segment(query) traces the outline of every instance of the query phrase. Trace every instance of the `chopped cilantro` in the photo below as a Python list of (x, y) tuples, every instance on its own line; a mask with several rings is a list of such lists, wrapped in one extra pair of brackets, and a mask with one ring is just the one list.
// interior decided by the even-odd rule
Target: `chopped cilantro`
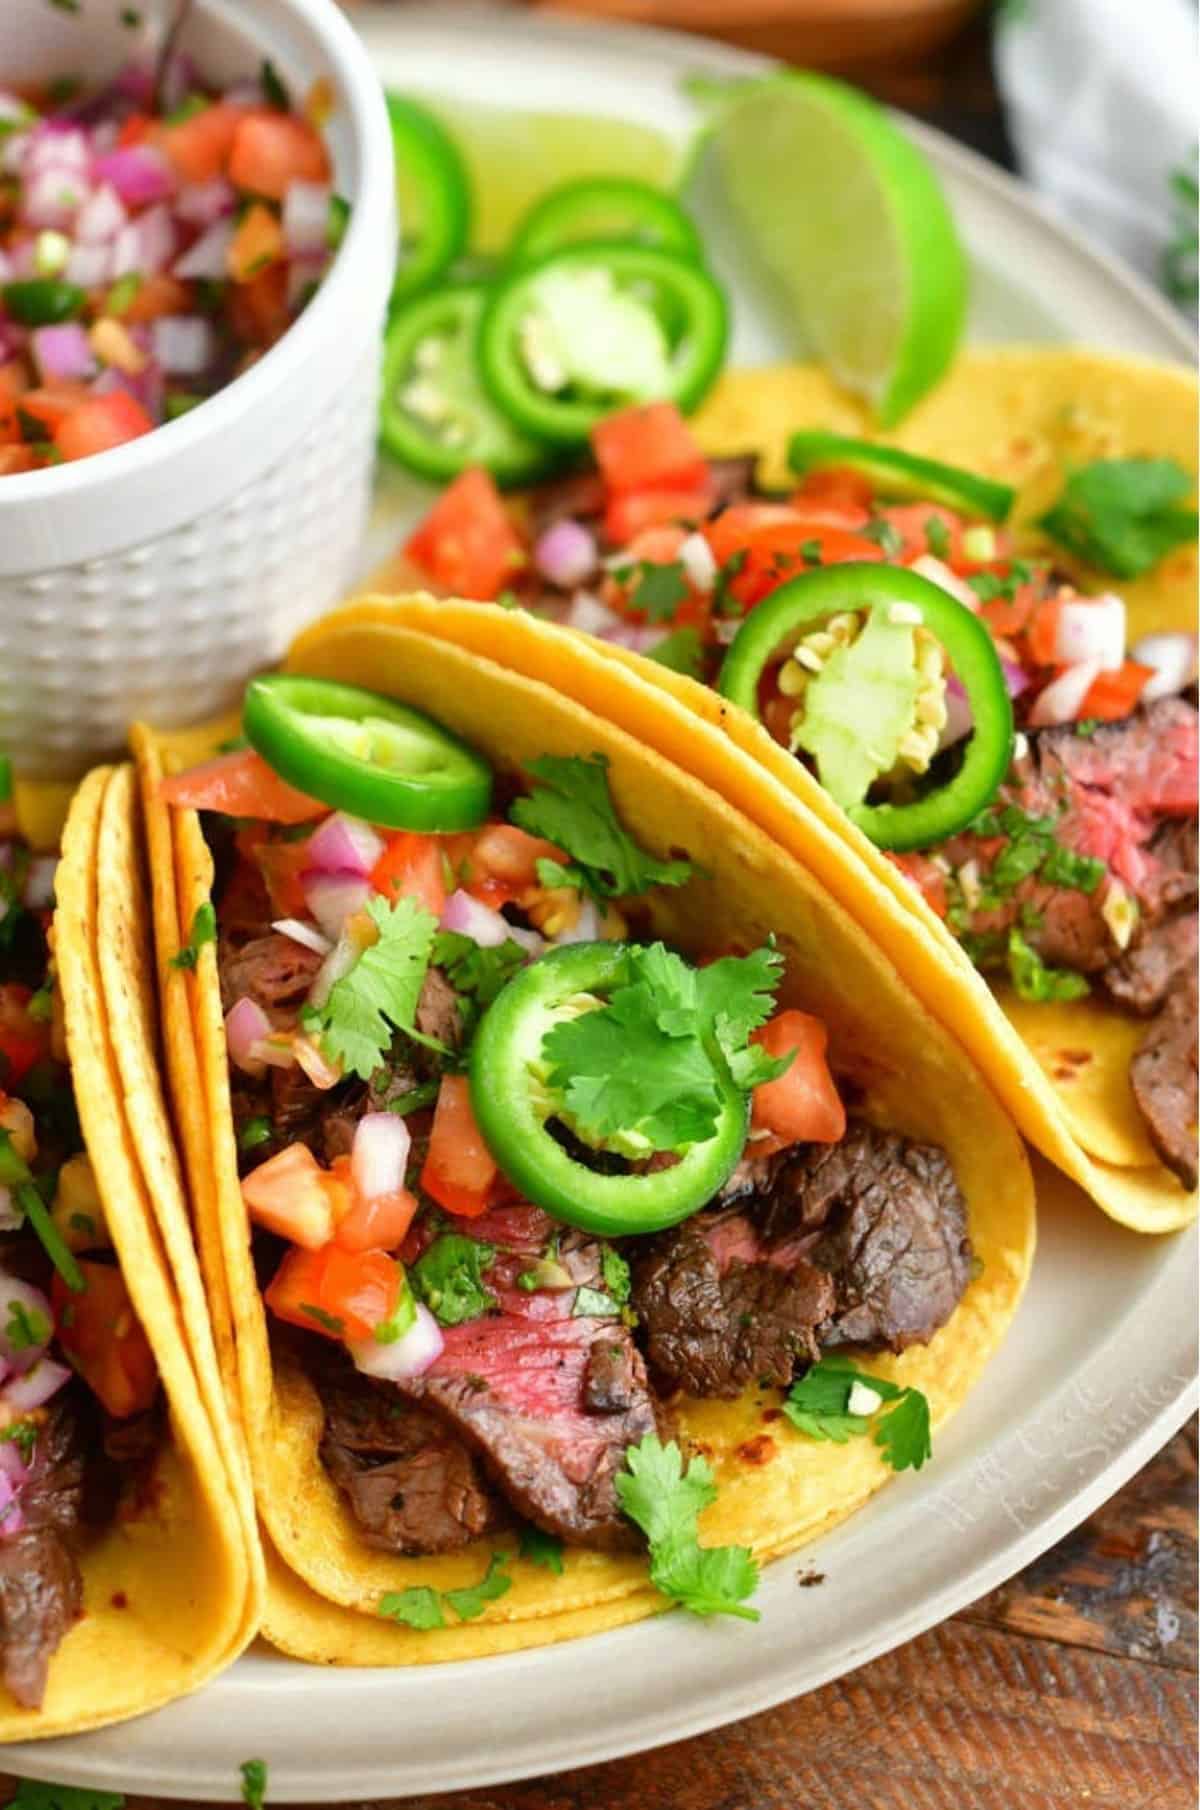
[(1107, 871), (1106, 863), (1101, 859), (1078, 854), (1056, 841), (1045, 858), (1039, 871), (1039, 877), (1049, 884), (1080, 891), (1089, 895), (1094, 892)]
[(120, 13), (120, 22), (127, 28), (133, 30), (140, 29), (143, 22), (143, 15), (139, 9), (132, 7), (123, 7)]
[(1149, 570), (1174, 548), (1196, 538), (1198, 521), (1196, 509), (1182, 506), (1194, 483), (1185, 468), (1172, 459), (1130, 458), (1097, 461), (1070, 474), (1058, 502), (1041, 518), (1039, 525), (1057, 542), (1095, 566), (1123, 578), (1134, 578)]
[(616, 1317), (619, 1311), (618, 1304), (608, 1295), (587, 1285), (583, 1285), (577, 1288), (571, 1317), (588, 1317), (607, 1318)]
[(704, 653), (699, 632), (695, 626), (677, 628), (648, 650), (648, 658), (669, 669), (697, 679), (702, 675), (704, 664)]
[(667, 621), (673, 618), (679, 605), (689, 597), (690, 589), (681, 561), (662, 563), (641, 560), (634, 569), (634, 582), (629, 598), (630, 607), (644, 613), (649, 622)]
[(923, 524), (927, 544), (931, 554), (941, 560), (947, 559), (951, 550), (950, 536), (946, 524), (939, 516), (930, 515)]
[(985, 571), (968, 576), (967, 582), (984, 604), (998, 600), (1013, 602), (1018, 587), (1032, 579), (1032, 567), (1025, 561), (1015, 558), (1010, 564), (1009, 572), (1005, 575)]
[(328, 248), (335, 251), (342, 243), (348, 226), (351, 213), (351, 205), (345, 197), (334, 192), (330, 197), (327, 230), (326, 235)]
[(8, 802), (12, 795), (12, 767), (11, 758), (6, 755), (0, 755), (0, 802)]
[(365, 907), (378, 932), (378, 941), (364, 949), (352, 968), (332, 988), (324, 1005), (304, 1013), (304, 1026), (319, 1036), (325, 1055), (340, 1064), (343, 1071), (368, 1081), (383, 1062), (396, 1029), (417, 1041), (427, 1042), (415, 1029), (415, 1014), (437, 927), (435, 918), (406, 896), (391, 904), (376, 896)]
[[(852, 1437), (866, 1433), (874, 1422), (873, 1440), (893, 1470), (920, 1469), (932, 1455), (929, 1407), (924, 1393), (912, 1387), (906, 1387), (864, 1371), (850, 1358), (834, 1356), (823, 1358), (791, 1387), (782, 1410), (798, 1431), (811, 1438), (842, 1444)], [(851, 1412), (850, 1403), (857, 1385), (879, 1397), (879, 1404), (865, 1413)]]
[(1074, 727), (1075, 736), (1085, 739), (1091, 738), (1100, 726), (1100, 719), (1093, 718), (1079, 720)]
[(717, 1498), (711, 1467), (698, 1455), (685, 1468), (678, 1444), (664, 1444), (652, 1434), (625, 1452), (625, 1465), (614, 1480), (623, 1511), (644, 1531), (650, 1548), (650, 1580), (665, 1596), (692, 1613), (703, 1616), (723, 1613), (758, 1621), (759, 1612), (746, 1604), (758, 1584), (758, 1568), (749, 1549), (736, 1546), (704, 1548), (698, 1542), (698, 1515)]
[(204, 95), (197, 93), (190, 93), (166, 116), (165, 123), (169, 126), (176, 126), (184, 124), (207, 110), (211, 104)]
[(72, 1787), (22, 1779), (17, 1781), (15, 1794), (7, 1801), (6, 1810), (123, 1810), (126, 1801), (123, 1794), (102, 1791), (89, 1787)]
[(547, 755), (528, 763), (535, 790), (515, 802), (509, 814), (513, 822), (531, 834), (545, 838), (569, 854), (572, 866), (559, 872), (571, 878), (550, 883), (572, 883), (601, 900), (643, 893), (655, 885), (681, 886), (693, 873), (687, 860), (661, 860), (647, 853), (625, 832), (617, 818), (609, 789), (607, 757), (597, 754), (590, 757)]
[(171, 421), (179, 419), (196, 407), (204, 400), (202, 396), (182, 391), (171, 391), (166, 394), (164, 400), (164, 413), (167, 420)]
[(54, 990), (52, 981), (49, 980), (30, 997), (26, 1010), (30, 1018), (37, 1022), (50, 1023), (53, 1017), (53, 1006)]
[(37, 1424), (31, 1420), (19, 1420), (0, 1430), (0, 1441), (10, 1441), (17, 1445), (23, 1460), (26, 1464), (30, 1463), (36, 1444), (38, 1431)]
[(170, 965), (175, 969), (187, 971), (194, 970), (197, 966), (200, 950), (206, 944), (215, 943), (217, 936), (217, 927), (215, 911), (211, 901), (206, 900), (198, 906), (194, 915), (188, 941), (170, 960)]
[(46, 1346), (49, 1342), (53, 1329), (46, 1315), (36, 1309), (31, 1309), (18, 1299), (8, 1301), (9, 1316), (5, 1328), (5, 1334), (14, 1352), (20, 1352)]
[(496, 1255), (493, 1245), (449, 1232), (437, 1238), (409, 1270), (409, 1279), (415, 1294), (425, 1303), (442, 1325), (453, 1326), (478, 1317), (495, 1306), (495, 1299), (484, 1285), (483, 1276)]
[(712, 593), (712, 605), (715, 615), (736, 615), (743, 613), (743, 604), (730, 593), (732, 584), (746, 566), (749, 556), (748, 549), (742, 548), (733, 552), (718, 570)]
[(131, 306), (141, 287), (143, 279), (139, 272), (131, 271), (116, 280), (109, 289), (104, 304), (104, 313), (111, 316), (121, 316)]
[(260, 86), (269, 105), (276, 110), (283, 112), (290, 112), (292, 103), (289, 91), (279, 74), (273, 62), (268, 58), (263, 60), (260, 69)]
[(801, 542), (799, 550), (801, 556), (807, 566), (820, 566), (823, 562), (821, 543), (818, 538), (810, 538)]
[(659, 942), (630, 949), (624, 977), (605, 1004), (553, 1025), (542, 1041), (547, 1085), (562, 1100), (562, 1115), (587, 1143), (633, 1151), (675, 1151), (706, 1140), (716, 1131), (722, 1100), (722, 1066), (727, 1066), (738, 1086), (746, 1090), (783, 1072), (788, 1062), (774, 1063), (748, 1037), (770, 1016), (782, 959), (769, 947), (744, 958), (726, 957), (697, 971)]
[(877, 544), (889, 560), (899, 556), (903, 549), (903, 538), (893, 525), (884, 519), (878, 518), (869, 521), (858, 530), (861, 535)]
[(316, 1305), (308, 1303), (300, 1303), (300, 1310), (316, 1324), (332, 1336), (340, 1338), (344, 1335), (345, 1327), (343, 1320)]
[(411, 1113), (435, 1105), (440, 1085), (436, 1080), (419, 1085), (387, 1103), (387, 1110), (400, 1116), (406, 1116)]
[(528, 958), (528, 953), (517, 941), (510, 939), (498, 946), (483, 947), (469, 937), (453, 931), (439, 931), (433, 940), (432, 963), (444, 971), (464, 1007), (464, 1036), (468, 1040), (477, 1020)]
[(241, 1781), (241, 1801), (251, 1810), (263, 1810), (266, 1803), (266, 1796), (268, 1773), (267, 1763), (258, 1757), (242, 1763), (240, 1767)]
[(96, 1235), (98, 1228), (95, 1220), (92, 1215), (78, 1211), (70, 1213), (68, 1221), (69, 1228), (84, 1237), (91, 1238)]
[(81, 0), (50, 0), (50, 4), (59, 10), (70, 13), (78, 13), (80, 9)]
[(256, 1115), (247, 1120), (238, 1134), (238, 1145), (241, 1150), (246, 1151), (254, 1149), (271, 1140), (273, 1134), (270, 1119), (264, 1115)]
[(615, 1303), (622, 1305), (628, 1301), (631, 1293), (631, 1277), (629, 1264), (623, 1256), (610, 1245), (604, 1244), (601, 1254), (601, 1270), (605, 1288)]
[(1033, 1003), (1073, 1000), (1086, 996), (1090, 991), (1089, 983), (1083, 975), (1070, 970), (1053, 968), (1045, 963), (1040, 955), (1026, 940), (1018, 927), (1014, 926), (1009, 931), (1007, 950), (1008, 972), (1014, 988), (1020, 998)]
[(557, 1576), (561, 1576), (564, 1570), (563, 1543), (560, 1539), (531, 1524), (525, 1524), (521, 1529), (519, 1537), (519, 1556)]
[(487, 1604), (506, 1594), (513, 1581), (504, 1568), (508, 1562), (507, 1553), (497, 1552), (491, 1556), (486, 1572), (478, 1584), (444, 1592), (440, 1592), (428, 1586), (411, 1587), (403, 1591), (386, 1593), (379, 1601), (378, 1615), (421, 1631), (445, 1627), (448, 1608), (462, 1621), (474, 1620), (482, 1615)]

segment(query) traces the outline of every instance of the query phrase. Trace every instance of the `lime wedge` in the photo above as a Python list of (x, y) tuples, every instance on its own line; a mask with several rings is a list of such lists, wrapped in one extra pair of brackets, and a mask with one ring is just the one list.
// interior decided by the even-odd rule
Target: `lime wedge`
[(681, 170), (683, 151), (680, 143), (654, 127), (628, 121), (574, 114), (524, 112), (463, 102), (423, 93), (420, 99), (451, 133), (467, 167), (472, 191), (473, 213), (472, 250), (485, 254), (505, 251), (517, 222), (543, 193), (568, 181), (600, 175), (636, 179), (664, 189), (672, 188)]
[(702, 157), (713, 162), (733, 219), (788, 299), (803, 349), (821, 358), (837, 381), (872, 403), (883, 426), (896, 423), (945, 371), (961, 338), (966, 307), (967, 263), (945, 196), (928, 161), (873, 101), (836, 80), (808, 73), (788, 72), (734, 89), (721, 105), (707, 134)]

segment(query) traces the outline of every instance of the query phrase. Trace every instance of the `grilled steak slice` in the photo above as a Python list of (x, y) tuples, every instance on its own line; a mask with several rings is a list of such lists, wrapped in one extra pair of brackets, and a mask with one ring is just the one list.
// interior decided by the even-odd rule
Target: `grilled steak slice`
[(457, 994), (444, 973), (438, 967), (430, 967), (425, 974), (417, 1004), (415, 1018), (418, 1031), (451, 1049), (457, 1048), (462, 1041), (462, 1018)]
[(61, 1535), (52, 1526), (32, 1527), (0, 1541), (0, 1671), (6, 1686), (20, 1707), (36, 1711), (43, 1701), (50, 1659), (82, 1609), (82, 1581), (74, 1556)]
[(737, 1212), (701, 1215), (650, 1241), (633, 1259), (633, 1298), (653, 1375), (663, 1386), (699, 1396), (731, 1399), (756, 1380), (787, 1386), (798, 1360), (817, 1356), (816, 1329), (834, 1311), (835, 1295), (830, 1279), (791, 1251), (780, 1265), (773, 1261), (751, 1221)]
[(1173, 987), (1132, 1060), (1129, 1076), (1137, 1104), (1145, 1120), (1151, 1141), (1163, 1162), (1189, 1191), (1196, 1187), (1198, 1178), (1196, 1131), (1198, 1108), (1197, 1049), (1197, 988), (1195, 958), (1195, 923), (1192, 919), (1192, 962), (1176, 978)]
[(455, 1551), (503, 1522), (503, 1508), (488, 1487), (470, 1450), (437, 1416), (403, 1397), (393, 1386), (363, 1377), (334, 1353), (319, 1352), (306, 1366), (325, 1406), (326, 1424), (320, 1447), (321, 1460), (346, 1499), (367, 1546), (403, 1556)]
[(1149, 1017), (1159, 1010), (1176, 981), (1195, 971), (1197, 956), (1197, 915), (1194, 909), (1177, 915), (1152, 928), (1127, 954), (1104, 970), (1102, 980), (1107, 993), (1119, 1005), (1138, 1016)]
[(304, 1002), (322, 960), (319, 954), (276, 932), (268, 932), (238, 946), (223, 937), (219, 946), (219, 962), (223, 1007), (227, 1012), (238, 997), (248, 996), (261, 1006), (275, 1026), (291, 1026)]

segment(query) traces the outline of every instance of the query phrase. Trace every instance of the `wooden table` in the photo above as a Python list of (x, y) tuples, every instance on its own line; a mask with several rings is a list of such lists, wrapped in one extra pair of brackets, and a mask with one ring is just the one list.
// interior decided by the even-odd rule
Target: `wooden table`
[[(521, 1784), (404, 1801), (405, 1810), (1017, 1810), (1195, 1810), (1197, 1715), (1197, 1424), (1193, 1421), (1121, 1493), (1018, 1578), (910, 1644), (825, 1688), (729, 1728), (641, 1756)], [(8, 1802), (12, 1781), (0, 1775), (0, 1804)], [(128, 1810), (149, 1810), (154, 1800), (130, 1799)], [(388, 1805), (359, 1805), (356, 1810), (394, 1810)]]

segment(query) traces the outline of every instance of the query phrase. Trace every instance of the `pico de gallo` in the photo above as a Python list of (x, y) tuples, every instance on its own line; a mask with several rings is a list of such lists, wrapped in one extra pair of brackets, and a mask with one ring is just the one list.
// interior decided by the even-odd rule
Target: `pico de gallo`
[(70, 84), (22, 94), (0, 88), (0, 475), (30, 471), (117, 447), (190, 410), (246, 369), (288, 329), (323, 279), (344, 229), (348, 208), (332, 186), (332, 163), (321, 131), (333, 102), (329, 85), (319, 81), (301, 102), (294, 102), (273, 65), (264, 62), (259, 77), (220, 91), (205, 81), (187, 56), (175, 52), (158, 80), (149, 65), (132, 61), (102, 92), (85, 96)]
[(101, 1192), (80, 1135), (67, 1063), (60, 996), (56, 985), (51, 930), (55, 858), (31, 852), (17, 834), (10, 802), (0, 803), (0, 1677), (19, 1704), (35, 1710), (42, 1702), (52, 1655), (83, 1609), (79, 1553), (87, 1541), (143, 1486), (164, 1426), (156, 1363), (112, 1250)]
[(1001, 975), (1029, 1002), (1078, 998), (1097, 987), (1119, 1007), (1155, 1021), (1133, 1083), (1153, 1144), (1182, 1180), (1194, 1179), (1194, 1030), (1181, 1040), (1173, 1006), (1195, 940), (1196, 638), (1153, 633), (1128, 646), (1125, 603), (1116, 589), (1090, 594), (1059, 565), (1047, 539), (1115, 575), (1135, 576), (1196, 534), (1188, 474), (1167, 460), (1107, 460), (1066, 476), (1062, 495), (1042, 520), (1042, 551), (1022, 552), (1006, 524), (1014, 493), (995, 479), (886, 447), (823, 433), (797, 432), (789, 453), (797, 483), (788, 494), (759, 494), (752, 459), (707, 460), (676, 408), (658, 404), (609, 417), (591, 433), (595, 469), (534, 488), (517, 508), (504, 503), (483, 471), (462, 474), (407, 541), (406, 556), (424, 584), (447, 593), (528, 607), (718, 687), (809, 768), (856, 823), (891, 855), (983, 971)]
[[(252, 681), (242, 717), (248, 743), (160, 783), (167, 805), (200, 810), (217, 878), (174, 962), (221, 991), (242, 1193), (276, 1352), (293, 1356), (319, 1393), (326, 1416), (320, 1454), (368, 1545), (401, 1554), (447, 1551), (516, 1516), (558, 1540), (610, 1549), (638, 1543), (617, 1483), (625, 1453), (656, 1435), (659, 1389), (730, 1397), (763, 1378), (785, 1387), (827, 1344), (881, 1350), (927, 1340), (954, 1310), (970, 1275), (963, 1202), (944, 1153), (883, 1133), (848, 1111), (827, 1058), (825, 1024), (776, 998), (783, 964), (775, 949), (713, 949), (698, 965), (644, 932), (652, 896), (688, 884), (691, 860), (643, 848), (620, 820), (601, 754), (544, 755), (517, 775), (492, 773), (479, 755), (417, 712), (353, 686), (281, 673)], [(706, 1254), (716, 1302), (672, 1292), (661, 1266), (695, 1247)], [(921, 1219), (922, 1275), (884, 1289), (909, 1213)], [(889, 1223), (834, 1236), (865, 1190)], [(869, 1245), (877, 1313), (850, 1272)], [(740, 1614), (744, 1589), (714, 1606)], [(726, 1303), (718, 1280), (737, 1256)], [(712, 1342), (702, 1362), (688, 1342)]]

